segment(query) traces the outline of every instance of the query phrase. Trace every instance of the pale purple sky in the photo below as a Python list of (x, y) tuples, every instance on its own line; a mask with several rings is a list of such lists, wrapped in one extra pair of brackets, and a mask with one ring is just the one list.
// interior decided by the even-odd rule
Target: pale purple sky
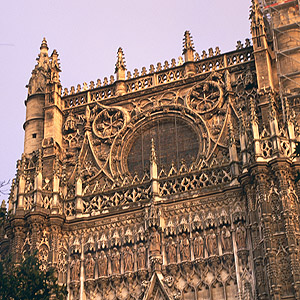
[(156, 64), (182, 55), (182, 38), (185, 30), (190, 30), (193, 38), (196, 50), (199, 54), (211, 47), (219, 46), (222, 53), (234, 50), (238, 39), (244, 43), (245, 38), (250, 38), (249, 9), (251, 0), (212, 0), (208, 1), (200, 0), (113, 0), (109, 1), (97, 0), (80, 1), (76, 0), (23, 0), (2, 1), (0, 12), (0, 98), (1, 103), (0, 116), (1, 133), (0, 162), (0, 180), (7, 180), (14, 177), (16, 169), (16, 162), (20, 157), (23, 151), (23, 141), (24, 135), (22, 126), (25, 118), (25, 108), (24, 101), (28, 95), (25, 86), (28, 82), (31, 72), (34, 67), (42, 39), (47, 38), (50, 55), (54, 48), (59, 52), (62, 72), (61, 79), (63, 87), (68, 87), (100, 78), (108, 77), (114, 73), (117, 49), (121, 46), (124, 51), (127, 69), (133, 71), (135, 67), (140, 70), (144, 65), (148, 70), (150, 64)]

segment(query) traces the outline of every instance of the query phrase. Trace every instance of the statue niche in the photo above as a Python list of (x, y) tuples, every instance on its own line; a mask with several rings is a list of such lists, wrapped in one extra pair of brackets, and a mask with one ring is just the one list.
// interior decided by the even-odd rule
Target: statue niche
[(112, 274), (119, 274), (120, 272), (120, 254), (117, 248), (114, 248), (112, 251), (111, 258), (111, 262)]
[(94, 277), (95, 261), (93, 258), (91, 253), (88, 253), (85, 263), (85, 269), (86, 279), (93, 279)]
[(216, 234), (215, 234), (213, 229), (210, 229), (210, 230), (206, 238), (206, 247), (209, 256), (216, 255), (218, 254), (218, 249), (217, 238)]
[(126, 246), (126, 247), (123, 253), (124, 261), (124, 271), (127, 272), (133, 271), (134, 263), (133, 255), (132, 251), (129, 246)]
[(97, 261), (98, 269), (98, 276), (101, 277), (103, 276), (107, 276), (107, 261), (108, 263), (107, 257), (103, 249), (98, 255)]
[(183, 234), (182, 237), (182, 239), (180, 243), (180, 246), (181, 260), (184, 261), (190, 260), (190, 244), (189, 240), (186, 235), (187, 234)]
[(194, 241), (194, 253), (195, 259), (199, 258), (203, 258), (204, 245), (204, 241), (202, 237), (199, 233), (200, 232), (196, 232), (195, 234)]
[(71, 263), (70, 268), (70, 280), (73, 281), (79, 281), (80, 279), (80, 271), (81, 263), (77, 255), (75, 255)]
[(140, 243), (138, 248), (137, 251), (137, 266), (138, 270), (145, 269), (146, 267), (146, 249), (143, 243)]
[(150, 242), (149, 247), (150, 255), (152, 256), (159, 255), (160, 253), (160, 247), (161, 249), (160, 240), (160, 235), (158, 231), (154, 228), (151, 229), (150, 238)]
[(223, 226), (222, 230), (221, 231), (221, 241), (222, 249), (224, 253), (233, 251), (232, 250), (232, 245), (231, 234), (229, 230), (226, 226)]
[(176, 244), (173, 238), (171, 237), (170, 236), (166, 245), (167, 260), (169, 264), (172, 264), (177, 262), (177, 253)]

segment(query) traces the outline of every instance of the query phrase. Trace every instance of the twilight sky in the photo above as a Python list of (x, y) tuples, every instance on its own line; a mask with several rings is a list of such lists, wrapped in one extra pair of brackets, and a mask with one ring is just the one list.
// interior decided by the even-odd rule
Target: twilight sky
[(144, 65), (148, 70), (150, 64), (156, 64), (182, 55), (182, 42), (185, 29), (191, 31), (197, 53), (212, 47), (219, 46), (222, 53), (234, 50), (238, 39), (244, 43), (245, 38), (250, 38), (249, 12), (250, 0), (212, 0), (208, 1), (200, 0), (112, 0), (108, 1), (100, 0), (88, 0), (84, 1), (74, 0), (12, 0), (2, 2), (0, 13), (0, 121), (1, 128), (0, 135), (1, 140), (0, 153), (0, 181), (14, 178), (16, 170), (16, 161), (20, 158), (23, 151), (23, 123), (25, 119), (25, 108), (24, 101), (28, 95), (25, 86), (28, 82), (31, 72), (34, 67), (43, 37), (47, 38), (50, 55), (54, 48), (59, 52), (62, 72), (61, 79), (63, 87), (75, 86), (99, 78), (103, 81), (104, 76), (108, 77), (114, 73), (117, 49), (121, 46), (124, 51), (127, 68), (131, 72), (136, 68), (140, 70)]

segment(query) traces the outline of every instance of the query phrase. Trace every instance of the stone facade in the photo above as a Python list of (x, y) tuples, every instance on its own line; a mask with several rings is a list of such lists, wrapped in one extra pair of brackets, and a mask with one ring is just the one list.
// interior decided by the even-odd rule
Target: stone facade
[[(299, 185), (294, 182), (295, 175), (300, 168), (299, 159), (292, 157), (296, 142), (300, 140), (299, 119), (300, 100), (297, 90), (297, 69), (291, 80), (280, 81), (277, 63), (290, 70), (283, 58), (276, 55), (274, 48), (275, 37), (270, 37), (268, 24), (258, 3), (254, 0), (250, 16), (253, 47), (247, 39), (244, 47), (239, 41), (236, 50), (221, 55), (219, 48), (203, 51), (201, 56), (195, 51), (190, 33), (186, 31), (184, 37), (183, 58), (138, 71), (127, 72), (122, 48), (118, 50), (115, 69), (116, 77), (62, 90), (59, 77), (60, 67), (56, 50), (49, 57), (47, 42), (43, 40), (38, 61), (28, 85), (24, 154), (17, 165), (17, 175), (13, 182), (9, 201), (10, 219), (0, 233), (0, 253), (3, 258), (9, 251), (17, 262), (25, 254), (37, 249), (44, 268), (53, 264), (57, 269), (59, 282), (67, 284), (70, 299), (148, 300), (171, 299), (205, 300), (260, 299), (300, 299), (300, 254)], [(285, 35), (278, 39), (282, 45), (300, 60), (300, 53), (293, 42), (299, 33), (294, 27), (289, 43)], [(298, 1), (280, 1), (279, 6), (286, 10), (285, 16), (299, 17)], [(289, 97), (282, 97), (283, 89), (289, 89)]]

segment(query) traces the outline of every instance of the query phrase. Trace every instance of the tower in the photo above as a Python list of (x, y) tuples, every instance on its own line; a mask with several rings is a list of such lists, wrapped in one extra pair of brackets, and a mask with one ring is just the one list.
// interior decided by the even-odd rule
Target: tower
[(61, 99), (61, 86), (59, 76), (60, 69), (58, 59), (58, 54), (55, 49), (49, 58), (47, 40), (44, 38), (40, 47), (40, 53), (37, 59), (37, 64), (32, 72), (32, 75), (27, 86), (28, 90), (28, 96), (25, 102), (26, 106), (26, 120), (24, 124), (25, 136), (24, 153), (28, 154), (41, 148), (44, 139), (48, 140), (52, 138), (60, 146), (62, 142), (61, 130), (62, 124)]
[(45, 37), (40, 47), (40, 53), (37, 59), (37, 64), (32, 72), (32, 77), (31, 77), (27, 86), (28, 88), (28, 97), (25, 103), (26, 105), (26, 120), (23, 126), (25, 131), (25, 136), (24, 153), (30, 153), (37, 150), (41, 147), (44, 136), (44, 117), (45, 97), (47, 85), (49, 61), (48, 50), (47, 42)]

